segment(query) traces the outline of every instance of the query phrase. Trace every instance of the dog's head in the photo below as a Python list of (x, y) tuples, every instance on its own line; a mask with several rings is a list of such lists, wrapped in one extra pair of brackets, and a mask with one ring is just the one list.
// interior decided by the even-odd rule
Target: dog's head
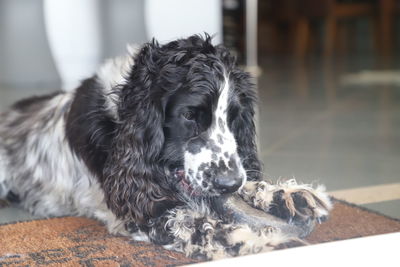
[[(100, 177), (108, 205), (119, 218), (129, 216), (139, 221), (156, 215), (169, 206), (183, 199), (211, 197), (234, 192), (242, 186), (247, 179), (255, 179), (260, 169), (255, 143), (255, 130), (253, 119), (255, 94), (248, 74), (238, 69), (234, 59), (224, 47), (212, 45), (209, 37), (192, 36), (186, 39), (181, 39), (161, 46), (154, 42), (144, 45), (133, 57), (134, 64), (130, 68), (122, 83), (113, 87), (111, 95), (105, 94), (101, 103), (102, 111), (110, 122), (107, 126), (108, 138), (98, 138), (102, 143), (94, 147), (102, 148), (102, 156), (96, 165), (91, 162), (90, 156), (86, 156), (87, 165)], [(86, 145), (97, 142), (92, 134)], [(94, 137), (101, 136), (98, 129)]]
[[(232, 124), (238, 114), (233, 110), (240, 105), (238, 96), (232, 88), (230, 77), (230, 71), (221, 57), (215, 56), (216, 51), (212, 46), (208, 55), (200, 54), (192, 56), (187, 63), (187, 72), (181, 87), (170, 97), (166, 105), (164, 126), (165, 145), (163, 153), (165, 159), (170, 160), (169, 169), (173, 175), (173, 178), (181, 192), (188, 194), (192, 197), (201, 196), (215, 196), (220, 194), (234, 192), (245, 183), (247, 176), (238, 152), (238, 142), (235, 137)], [(242, 127), (252, 127), (247, 124)]]

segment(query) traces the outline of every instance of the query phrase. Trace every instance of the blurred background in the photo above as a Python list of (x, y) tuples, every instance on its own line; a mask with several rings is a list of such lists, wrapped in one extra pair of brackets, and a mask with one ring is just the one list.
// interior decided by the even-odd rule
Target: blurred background
[[(214, 36), (214, 43), (223, 43), (235, 53), (240, 64), (256, 78), (259, 96), (258, 129), (261, 158), (264, 164), (264, 175), (272, 181), (294, 177), (299, 181), (309, 183), (323, 183), (333, 195), (393, 217), (400, 218), (400, 52), (400, 0), (102, 0), (0, 0), (0, 111), (4, 110), (19, 98), (37, 94), (43, 94), (61, 89), (69, 90), (74, 88), (80, 80), (91, 75), (104, 59), (125, 54), (127, 43), (144, 43), (155, 37), (162, 43), (175, 38), (206, 32)], [(0, 208), (0, 222), (31, 218), (27, 214), (13, 207)]]

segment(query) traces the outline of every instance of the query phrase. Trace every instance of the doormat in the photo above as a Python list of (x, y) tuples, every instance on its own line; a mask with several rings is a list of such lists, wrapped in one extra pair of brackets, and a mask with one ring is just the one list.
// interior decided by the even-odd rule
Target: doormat
[[(134, 266), (176, 266), (194, 263), (197, 261), (185, 257), (183, 254), (166, 250), (161, 247), (147, 243), (134, 241), (124, 237), (110, 235), (102, 224), (90, 219), (78, 217), (63, 217), (10, 224), (0, 225), (0, 266), (85, 266), (89, 267), (98, 266), (121, 266), (125, 267)], [(400, 221), (367, 210), (341, 201), (335, 201), (335, 206), (328, 221), (316, 227), (315, 231), (307, 238), (308, 243), (312, 244), (394, 232), (400, 231)]]

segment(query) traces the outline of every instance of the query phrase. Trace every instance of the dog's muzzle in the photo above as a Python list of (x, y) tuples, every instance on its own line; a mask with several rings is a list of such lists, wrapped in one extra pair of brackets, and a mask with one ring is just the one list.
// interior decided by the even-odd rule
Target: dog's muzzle
[(236, 151), (230, 151), (221, 146), (215, 141), (204, 136), (200, 136), (192, 139), (188, 142), (187, 151), (185, 154), (185, 172), (186, 180), (191, 184), (193, 188), (197, 188), (204, 192), (208, 192), (212, 194), (222, 194), (231, 193), (237, 191), (244, 183), (246, 179), (246, 175), (241, 163), (240, 159)]

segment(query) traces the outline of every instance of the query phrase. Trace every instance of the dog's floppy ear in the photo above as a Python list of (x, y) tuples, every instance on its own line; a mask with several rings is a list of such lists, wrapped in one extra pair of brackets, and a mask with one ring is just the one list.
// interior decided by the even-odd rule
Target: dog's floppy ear
[(96, 77), (91, 78), (83, 81), (80, 86), (76, 90), (66, 120), (65, 131), (66, 129), (66, 137), (71, 148), (85, 163), (89, 170), (98, 177), (102, 177), (102, 173), (108, 153), (115, 128), (115, 121), (113, 117), (106, 108), (107, 97), (102, 92), (102, 86), (98, 81)]
[(119, 91), (118, 116), (119, 120), (116, 125), (115, 134), (109, 155), (103, 173), (103, 186), (108, 206), (119, 218), (126, 218), (133, 219), (138, 222), (143, 222), (147, 219), (156, 215), (158, 209), (168, 201), (172, 194), (168, 192), (167, 185), (162, 169), (158, 164), (158, 159), (164, 143), (164, 135), (162, 126), (164, 119), (164, 113), (161, 101), (162, 92), (158, 90), (156, 83), (157, 71), (158, 44), (153, 41), (142, 48), (135, 58), (135, 64), (132, 69), (127, 82)]
[(261, 164), (258, 158), (257, 152), (255, 124), (254, 120), (256, 100), (256, 93), (249, 74), (238, 69), (234, 68), (230, 73), (231, 86), (233, 86), (234, 93), (237, 97), (237, 102), (235, 105), (231, 105), (229, 113), (232, 119), (227, 119), (231, 121), (231, 129), (235, 137), (237, 144), (238, 153), (242, 161), (243, 166), (246, 171), (248, 180), (258, 180), (262, 178), (261, 168)]

